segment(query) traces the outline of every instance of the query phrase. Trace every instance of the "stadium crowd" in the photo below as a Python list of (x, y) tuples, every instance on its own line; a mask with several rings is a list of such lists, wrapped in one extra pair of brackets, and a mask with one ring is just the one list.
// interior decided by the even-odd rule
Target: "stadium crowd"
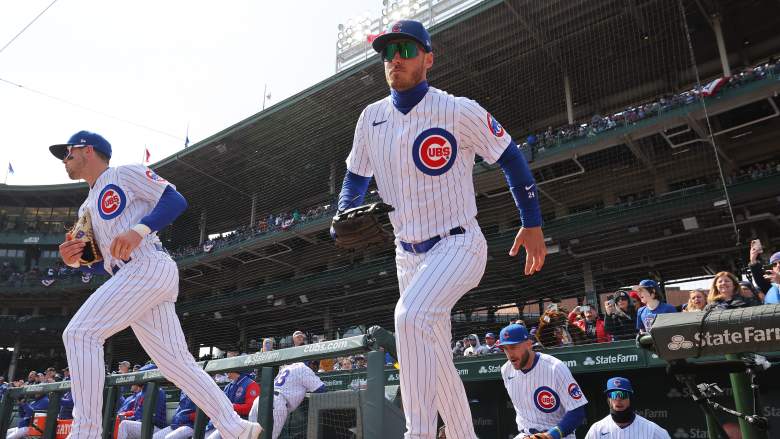
[(715, 97), (724, 90), (737, 88), (759, 80), (780, 75), (780, 62), (777, 57), (772, 57), (765, 62), (749, 67), (745, 67), (728, 77), (722, 77), (714, 79), (706, 85), (701, 87), (695, 87), (681, 93), (670, 93), (659, 98), (643, 104), (628, 107), (619, 112), (607, 116), (593, 115), (589, 121), (564, 125), (557, 128), (549, 126), (545, 131), (529, 134), (522, 146), (535, 154), (571, 141), (594, 136), (616, 128), (633, 124), (641, 120), (657, 116), (672, 110), (696, 103), (702, 97)]

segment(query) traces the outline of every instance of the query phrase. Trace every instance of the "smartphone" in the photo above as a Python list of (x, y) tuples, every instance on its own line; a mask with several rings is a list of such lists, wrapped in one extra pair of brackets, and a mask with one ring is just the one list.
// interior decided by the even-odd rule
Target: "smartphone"
[(557, 303), (552, 303), (547, 306), (547, 310), (558, 311), (558, 307)]
[(583, 305), (579, 307), (582, 312), (586, 312), (590, 311), (591, 307), (588, 305)]
[(763, 253), (763, 248), (760, 239), (756, 239), (752, 241), (751, 242), (751, 248), (755, 250), (760, 253)]
[(607, 302), (608, 305), (615, 305), (615, 299), (609, 299)]

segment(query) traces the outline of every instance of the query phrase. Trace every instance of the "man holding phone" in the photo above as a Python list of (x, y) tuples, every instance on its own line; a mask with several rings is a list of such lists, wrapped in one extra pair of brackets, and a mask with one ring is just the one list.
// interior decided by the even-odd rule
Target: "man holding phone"
[(758, 239), (756, 239), (751, 242), (750, 255), (750, 263), (749, 267), (755, 284), (765, 295), (764, 300), (764, 304), (775, 304), (780, 303), (780, 252), (773, 253), (770, 259), (770, 269), (765, 271), (760, 256), (763, 252), (762, 242)]
[(579, 327), (585, 331), (587, 341), (593, 343), (600, 343), (609, 342), (610, 338), (605, 329), (604, 320), (600, 318), (596, 309), (588, 305), (583, 305), (575, 307), (569, 314), (568, 317), (569, 322)]

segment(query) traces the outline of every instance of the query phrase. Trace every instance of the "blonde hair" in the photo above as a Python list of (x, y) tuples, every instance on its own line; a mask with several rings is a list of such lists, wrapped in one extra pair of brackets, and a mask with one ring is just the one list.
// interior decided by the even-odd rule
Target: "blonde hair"
[(718, 291), (717, 287), (717, 283), (718, 279), (725, 276), (729, 278), (733, 282), (734, 289), (732, 293), (732, 297), (738, 295), (739, 281), (737, 277), (733, 274), (729, 272), (723, 271), (716, 274), (713, 279), (711, 285), (707, 298), (707, 302), (710, 303), (725, 299), (724, 295)]
[[(697, 290), (691, 290), (689, 294), (689, 299), (685, 308), (684, 311), (691, 312), (702, 311), (707, 302), (707, 298), (703, 291)], [(701, 294), (704, 298), (704, 303), (700, 304), (702, 305), (697, 308), (693, 300), (693, 294)]]

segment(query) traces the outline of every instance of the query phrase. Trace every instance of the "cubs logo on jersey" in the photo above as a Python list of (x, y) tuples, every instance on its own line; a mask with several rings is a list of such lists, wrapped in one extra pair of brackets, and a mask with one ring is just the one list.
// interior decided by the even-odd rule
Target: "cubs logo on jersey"
[(146, 176), (151, 180), (160, 183), (167, 183), (167, 180), (166, 180), (155, 173), (150, 169), (147, 169), (145, 172)]
[(441, 175), (448, 171), (453, 165), (457, 155), (457, 142), (454, 136), (447, 130), (440, 128), (430, 128), (419, 134), (415, 140), (412, 148), (413, 160), (417, 168), (422, 172), (430, 176), (436, 176)]
[(578, 400), (582, 398), (583, 394), (577, 383), (570, 383), (568, 387), (568, 392), (571, 397), (576, 400)]
[(504, 136), (505, 131), (504, 129), (498, 121), (494, 119), (490, 113), (487, 113), (487, 125), (489, 129), (494, 136), (499, 138)]
[(539, 410), (545, 413), (550, 413), (556, 411), (560, 404), (559, 398), (556, 392), (548, 386), (541, 386), (534, 393), (534, 404)]
[(98, 211), (101, 218), (105, 220), (113, 219), (121, 214), (125, 207), (127, 199), (125, 194), (120, 187), (113, 184), (107, 184), (102, 190), (97, 198), (98, 204)]

